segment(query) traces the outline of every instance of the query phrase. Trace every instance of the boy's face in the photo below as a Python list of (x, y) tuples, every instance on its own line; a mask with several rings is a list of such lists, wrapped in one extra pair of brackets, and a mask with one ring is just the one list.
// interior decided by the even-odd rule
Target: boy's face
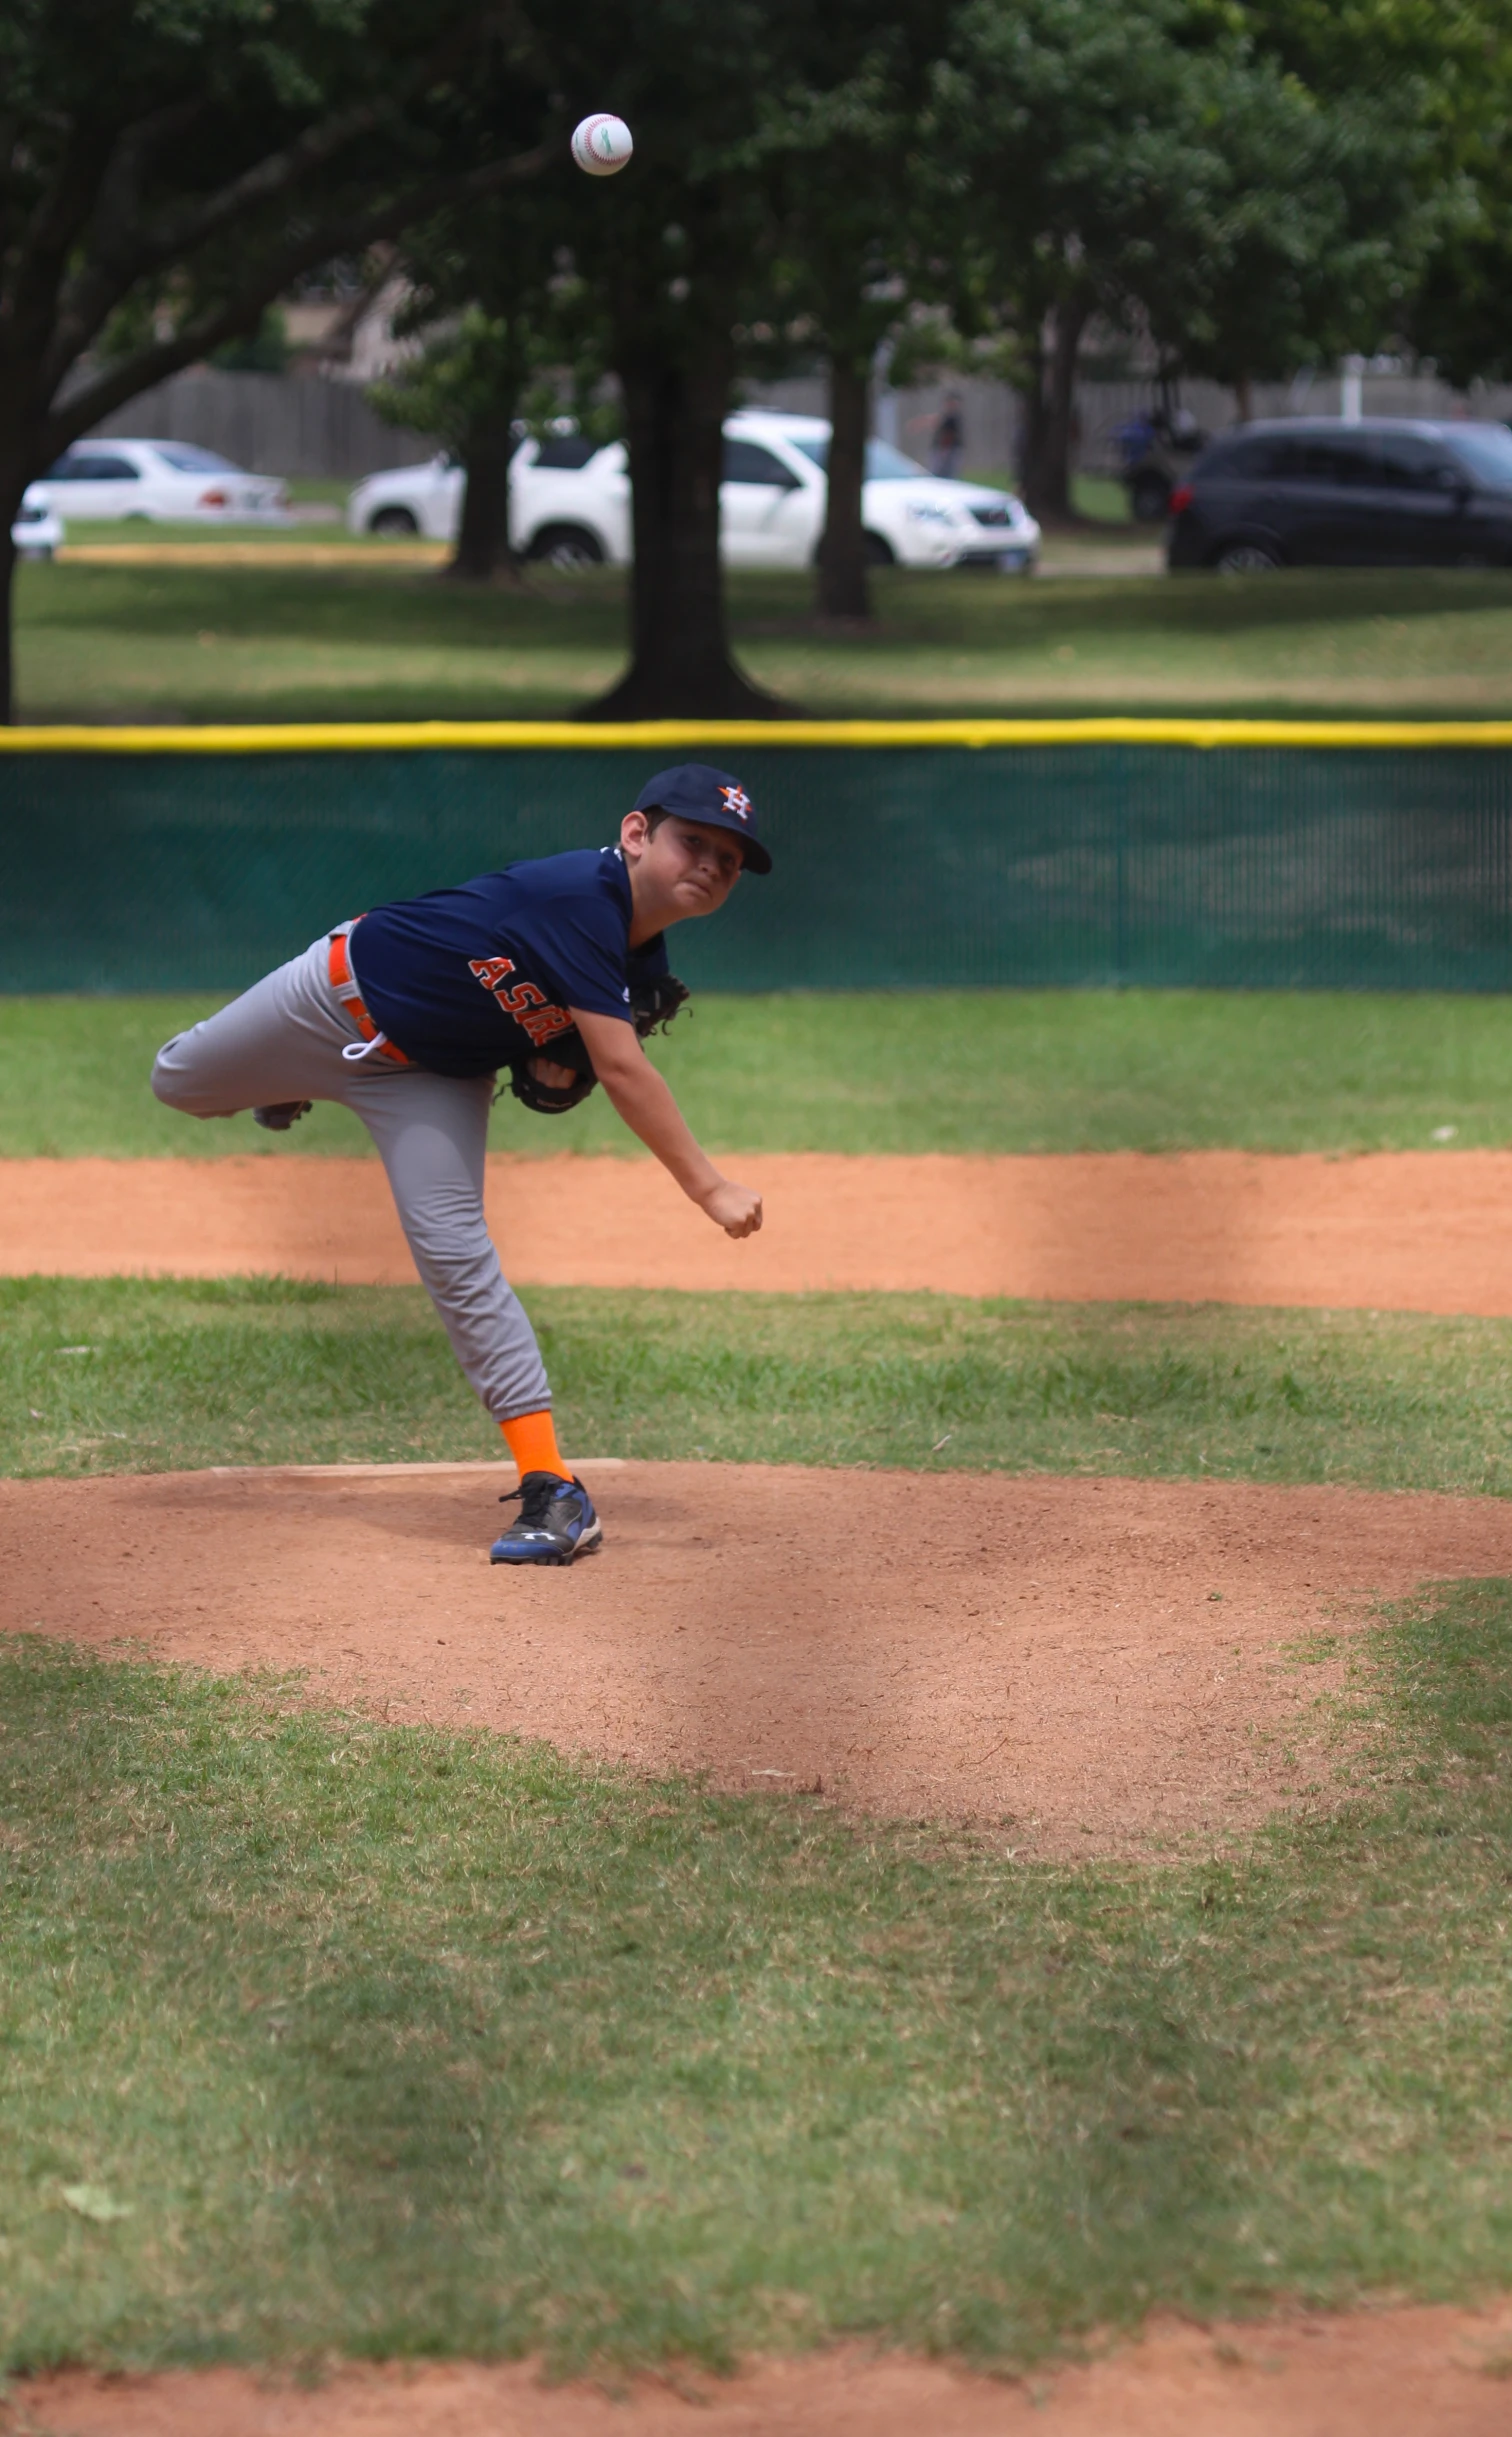
[(676, 816), (666, 817), (650, 835), (646, 814), (632, 811), (622, 822), (621, 843), (630, 875), (637, 914), (655, 915), (658, 929), (678, 920), (712, 913), (722, 907), (742, 872), (743, 857), (739, 839), (731, 832)]

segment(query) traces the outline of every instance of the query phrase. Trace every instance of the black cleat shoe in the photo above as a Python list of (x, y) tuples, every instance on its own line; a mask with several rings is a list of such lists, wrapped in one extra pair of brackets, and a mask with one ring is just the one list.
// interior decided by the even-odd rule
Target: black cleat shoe
[(305, 1099), (253, 1108), (252, 1114), (256, 1124), (269, 1131), (286, 1131), (300, 1118), (311, 1110), (313, 1102)]
[(602, 1543), (602, 1527), (585, 1487), (575, 1477), (569, 1481), (554, 1473), (537, 1471), (526, 1474), (516, 1491), (504, 1495), (499, 1502), (521, 1499), (521, 1514), (492, 1544), (491, 1563), (566, 1565)]

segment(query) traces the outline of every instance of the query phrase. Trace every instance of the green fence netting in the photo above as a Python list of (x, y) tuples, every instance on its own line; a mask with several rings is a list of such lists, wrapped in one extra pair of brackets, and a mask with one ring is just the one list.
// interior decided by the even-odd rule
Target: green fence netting
[[(980, 747), (745, 745), (702, 753), (737, 770), (756, 796), (777, 866), (770, 880), (746, 882), (716, 922), (690, 925), (676, 940), (676, 965), (696, 987), (724, 990), (1100, 985), (1497, 990), (1512, 987), (1512, 750), (1095, 742)], [(0, 759), (5, 869), (0, 898), (0, 987), (9, 992), (225, 990), (248, 982), (345, 915), (524, 857), (609, 839), (645, 777), (689, 748), (392, 749), (5, 752)]]

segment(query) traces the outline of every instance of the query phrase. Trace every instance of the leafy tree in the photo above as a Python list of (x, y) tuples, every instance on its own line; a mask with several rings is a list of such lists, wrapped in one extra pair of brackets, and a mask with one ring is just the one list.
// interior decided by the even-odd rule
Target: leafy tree
[(778, 707), (736, 667), (730, 649), (719, 546), (723, 430), (736, 367), (736, 331), (755, 311), (776, 236), (761, 148), (763, 98), (785, 83), (814, 0), (587, 0), (553, 36), (553, 59), (565, 88), (592, 93), (600, 61), (616, 61), (612, 105), (631, 125), (636, 147), (632, 165), (611, 180), (581, 180), (565, 236), (576, 268), (605, 315), (607, 359), (620, 385), (632, 494), (631, 660), (624, 677), (588, 714), (606, 718), (762, 715)]
[(955, 298), (956, 315), (966, 335), (998, 335), (1004, 367), (1023, 399), (1019, 477), (1028, 504), (1040, 517), (1070, 514), (1070, 440), (1077, 359), (1084, 333), (1094, 314), (1121, 320), (1164, 285), (1194, 207), (1214, 181), (1218, 135), (1193, 105), (1188, 56), (1179, 38), (1189, 22), (1183, 0), (968, 0), (935, 83), (936, 154), (971, 213), (971, 236), (960, 257)]
[(774, 281), (780, 318), (801, 317), (827, 362), (831, 434), (828, 456), (826, 520), (817, 562), (817, 607), (822, 617), (865, 621), (870, 615), (863, 496), (873, 368), (879, 347), (897, 328), (913, 300), (908, 274), (918, 264), (922, 226), (916, 206), (926, 192), (919, 161), (931, 59), (948, 40), (949, 16), (943, 0), (892, 0), (884, 14), (873, 0), (832, 0), (813, 26), (813, 48), (790, 88), (773, 98), (769, 118), (774, 197), (783, 233)]
[(277, 374), (287, 370), (289, 351), (286, 320), (279, 307), (271, 306), (264, 311), (256, 328), (250, 335), (230, 340), (213, 351), (210, 361), (216, 369)]
[(1324, 52), (1313, 0), (1297, 0), (1303, 32), (1287, 49), (1278, 34), (1289, 0), (1270, 0), (1254, 13), (1201, 0), (966, 0), (951, 60), (937, 80), (938, 108), (958, 139), (960, 175), (988, 202), (985, 231), (966, 254), (959, 314), (966, 328), (1001, 332), (1025, 407), (1020, 477), (1038, 514), (1069, 513), (1070, 436), (1078, 347), (1093, 316), (1153, 334), (1167, 363), (1215, 375), (1246, 396), (1250, 382), (1322, 356), (1378, 344), (1423, 238), (1425, 142), (1420, 81), (1405, 56), (1365, 75), (1359, 40), (1343, 42), (1335, 15)]
[[(773, 99), (802, 85), (817, 40), (818, 0), (737, 0), (717, 11), (687, 0), (589, 0), (546, 31), (551, 78), (573, 109), (611, 100), (635, 133), (634, 162), (612, 181), (574, 177), (552, 194), (549, 239), (531, 258), (552, 267), (532, 307), (541, 358), (577, 366), (580, 392), (589, 373), (607, 367), (617, 379), (632, 487), (630, 668), (589, 717), (757, 716), (778, 707), (736, 667), (730, 650), (719, 545), (723, 434), (737, 363), (737, 332), (772, 292), (781, 234), (771, 166), (797, 139)], [(440, 301), (473, 300), (498, 321), (530, 211), (517, 201), (503, 210), (492, 263), (468, 219), (448, 214), (449, 269), (423, 248), (422, 278)], [(617, 62), (612, 93), (602, 92), (602, 60)]]
[(509, 538), (509, 463), (516, 444), (515, 413), (530, 370), (530, 329), (521, 313), (492, 316), (475, 302), (439, 332), (427, 338), (420, 356), (368, 392), (372, 403), (387, 421), (436, 436), (464, 474), (462, 510), (454, 553), (444, 572), (457, 580), (488, 581), (501, 572), (517, 573)]
[(1193, 0), (1192, 42), (1198, 53), (1219, 25), (1198, 102), (1223, 129), (1218, 176), (1203, 197), (1171, 294), (1155, 309), (1187, 364), (1233, 384), (1245, 412), (1250, 380), (1402, 340), (1422, 345), (1424, 324), (1439, 304), (1455, 315), (1476, 286), (1477, 174), (1500, 163), (1507, 115), (1509, 32), (1502, 0), (1226, 0), (1209, 15), (1205, 0)]
[(529, 28), (493, 0), (16, 0), (0, 17), (0, 571), (7, 605), (0, 623), (0, 717), (10, 717), (10, 528), (24, 488), (73, 440), (153, 383), (257, 328), (266, 307), (304, 271), (397, 232), (454, 197), (484, 195), (543, 168), (552, 114)]
[(1475, 380), (1512, 378), (1512, 21), (1497, 0), (1482, 6), (1457, 8), (1450, 26), (1440, 23), (1438, 45), (1418, 63), (1426, 92), (1424, 116), (1433, 140), (1438, 183), (1434, 229), (1416, 282), (1399, 317), (1407, 339), (1454, 385), (1464, 390)]
[(414, 292), (398, 327), (424, 335), (421, 355), (373, 391), (374, 404), (391, 420), (436, 435), (463, 470), (464, 489), (457, 545), (446, 572), (456, 579), (480, 581), (518, 572), (509, 539), (509, 471), (521, 419), (543, 424), (563, 409), (559, 371), (569, 369), (572, 404), (584, 429), (603, 418), (588, 402), (604, 371), (602, 316), (579, 280), (555, 262), (556, 192), (545, 185), (436, 218), (406, 240), (403, 259)]
[(966, 0), (936, 82), (934, 154), (961, 210), (972, 202), (971, 231), (955, 266), (954, 309), (964, 335), (998, 337), (1002, 365), (1020, 394), (1019, 487), (1039, 518), (1071, 513), (1071, 407), (1080, 340), (1096, 309), (1119, 313), (1123, 291), (1117, 275), (1135, 228), (1174, 179), (1191, 173), (1171, 112), (1172, 47), (1162, 0), (1133, 7), (1098, 0)]
[[(1402, 326), (1403, 302), (1448, 199), (1434, 169), (1427, 85), (1418, 61), (1383, 42), (1363, 21), (1374, 5), (1325, 25), (1309, 0), (1294, 9), (1268, 0), (1216, 47), (1195, 49), (1185, 65), (1189, 107), (1213, 133), (1203, 186), (1188, 199), (1185, 233), (1163, 292), (1147, 297), (1150, 320), (1185, 366), (1233, 386), (1244, 415), (1254, 379), (1284, 377), (1304, 364), (1350, 352), (1372, 352)], [(1308, 39), (1283, 40), (1288, 14)]]
[(1465, 216), (1467, 222), (1430, 251), (1420, 283), (1404, 315), (1404, 325), (1416, 350), (1454, 387), (1466, 391), (1478, 380), (1512, 380), (1512, 179), (1507, 176), (1507, 153), (1501, 149), (1476, 182)]
[[(575, 262), (607, 316), (609, 360), (621, 386), (632, 485), (634, 549), (630, 670), (594, 710), (601, 717), (749, 715), (778, 708), (735, 667), (730, 653), (718, 546), (722, 432), (739, 355), (737, 333), (791, 310), (797, 219), (803, 248), (824, 251), (810, 284), (831, 298), (820, 342), (841, 368), (831, 492), (836, 534), (844, 500), (854, 547), (865, 406), (863, 370), (875, 341), (857, 280), (896, 237), (899, 188), (895, 157), (890, 186), (876, 159), (881, 124), (893, 107), (888, 29), (948, 0), (894, 0), (868, 25), (860, 0), (727, 0), (717, 9), (682, 0), (586, 0), (552, 52), (565, 88), (586, 91), (600, 59), (618, 62), (613, 101), (636, 135), (636, 159), (623, 175), (580, 194), (570, 239)], [(867, 195), (847, 199), (844, 162), (866, 159)]]

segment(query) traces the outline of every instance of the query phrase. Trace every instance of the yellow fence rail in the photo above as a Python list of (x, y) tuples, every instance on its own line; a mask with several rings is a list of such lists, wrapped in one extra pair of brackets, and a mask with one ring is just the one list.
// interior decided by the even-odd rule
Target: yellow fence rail
[(217, 754), (447, 750), (673, 752), (691, 757), (715, 749), (1016, 748), (1087, 745), (1303, 748), (1506, 748), (1512, 745), (1512, 722), (1305, 721), (1094, 717), (1086, 719), (834, 721), (664, 721), (633, 723), (505, 722), (306, 723), (136, 727), (70, 725), (0, 728), (0, 753)]

